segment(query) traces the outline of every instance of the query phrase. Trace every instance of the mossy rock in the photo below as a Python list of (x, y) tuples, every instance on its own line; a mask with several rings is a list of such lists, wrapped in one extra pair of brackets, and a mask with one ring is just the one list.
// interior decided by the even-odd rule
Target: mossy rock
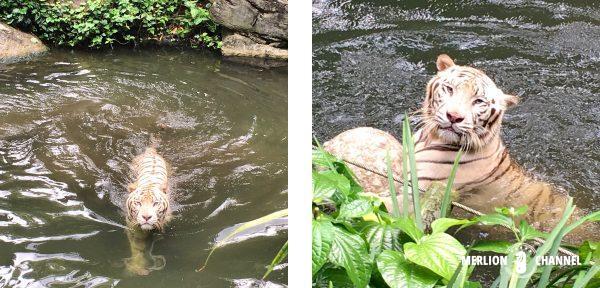
[(11, 63), (24, 60), (28, 60), (34, 56), (47, 51), (48, 49), (37, 37), (20, 31), (4, 23), (0, 22), (0, 63)]

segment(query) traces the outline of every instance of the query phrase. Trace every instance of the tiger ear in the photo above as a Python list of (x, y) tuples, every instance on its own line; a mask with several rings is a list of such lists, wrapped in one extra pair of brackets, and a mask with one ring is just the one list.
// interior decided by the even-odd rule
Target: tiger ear
[(446, 54), (442, 54), (440, 55), (439, 55), (436, 62), (436, 66), (438, 70), (439, 71), (443, 71), (446, 69), (455, 65), (454, 61)]
[(128, 185), (128, 191), (131, 193), (136, 190), (137, 186), (137, 184), (136, 183), (132, 183)]
[(519, 97), (517, 96), (512, 95), (508, 94), (504, 94), (504, 99), (505, 105), (508, 109), (509, 108), (516, 105), (519, 101)]

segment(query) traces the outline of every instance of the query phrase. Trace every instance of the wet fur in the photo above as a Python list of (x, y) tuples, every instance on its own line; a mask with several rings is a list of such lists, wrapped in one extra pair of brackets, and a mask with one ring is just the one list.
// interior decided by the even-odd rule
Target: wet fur
[[(127, 227), (127, 234), (131, 251), (131, 257), (126, 260), (126, 264), (127, 270), (138, 275), (148, 275), (151, 270), (161, 269), (165, 262), (164, 258), (151, 255), (152, 245), (152, 238), (153, 231), (162, 231), (164, 227), (171, 217), (171, 212), (169, 200), (169, 192), (168, 171), (167, 164), (163, 157), (158, 154), (155, 148), (149, 147), (141, 154), (135, 157), (131, 164), (132, 177), (135, 181), (128, 185), (129, 194), (125, 203)], [(151, 225), (151, 229), (143, 229), (140, 223), (141, 212), (147, 215), (152, 215), (156, 221)], [(163, 264), (156, 266), (157, 259)]]
[(135, 157), (131, 165), (131, 169), (134, 182), (128, 185), (129, 194), (126, 202), (127, 222), (129, 227), (140, 226), (140, 214), (145, 212), (153, 217), (155, 221), (152, 225), (154, 229), (162, 231), (165, 224), (171, 219), (171, 212), (169, 200), (169, 189), (167, 164), (163, 157), (158, 154), (155, 148), (147, 148), (145, 152)]

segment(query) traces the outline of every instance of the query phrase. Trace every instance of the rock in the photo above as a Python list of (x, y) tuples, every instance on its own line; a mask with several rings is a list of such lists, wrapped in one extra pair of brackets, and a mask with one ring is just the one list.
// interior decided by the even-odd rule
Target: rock
[(49, 3), (56, 4), (56, 3), (69, 5), (72, 8), (77, 8), (86, 3), (88, 1), (86, 0), (50, 0)]
[(283, 60), (287, 60), (287, 46), (288, 34), (287, 36), (288, 5), (287, 0), (213, 0), (210, 12), (215, 22), (225, 27), (223, 35), (223, 39), (222, 52), (224, 56), (233, 57), (240, 57), (261, 58)]
[(249, 57), (267, 58), (285, 60), (287, 59), (287, 50), (274, 47), (264, 44), (258, 43), (250, 38), (236, 33), (224, 33), (223, 40), (222, 53), (226, 56)]
[(28, 59), (37, 54), (48, 51), (48, 49), (37, 37), (20, 31), (0, 21), (0, 63), (10, 63)]

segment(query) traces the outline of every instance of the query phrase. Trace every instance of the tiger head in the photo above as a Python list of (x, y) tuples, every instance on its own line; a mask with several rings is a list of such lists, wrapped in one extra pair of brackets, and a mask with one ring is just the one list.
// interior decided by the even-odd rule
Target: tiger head
[(130, 225), (134, 226), (138, 226), (143, 230), (162, 230), (164, 225), (168, 220), (169, 203), (164, 189), (157, 187), (138, 187), (134, 184), (131, 184), (128, 188), (130, 193), (126, 201), (127, 215), (127, 220)]
[(500, 126), (504, 112), (509, 107), (514, 105), (519, 101), (516, 96), (506, 94), (494, 84), (492, 80), (480, 70), (471, 67), (455, 65), (453, 61), (448, 55), (443, 54), (438, 56), (436, 64), (438, 72), (428, 83), (426, 91), (426, 98), (423, 104), (422, 111), (423, 128), (426, 132), (435, 134), (439, 139), (448, 144), (461, 146), (464, 150), (477, 151), (484, 147), (495, 137), (499, 135)]

